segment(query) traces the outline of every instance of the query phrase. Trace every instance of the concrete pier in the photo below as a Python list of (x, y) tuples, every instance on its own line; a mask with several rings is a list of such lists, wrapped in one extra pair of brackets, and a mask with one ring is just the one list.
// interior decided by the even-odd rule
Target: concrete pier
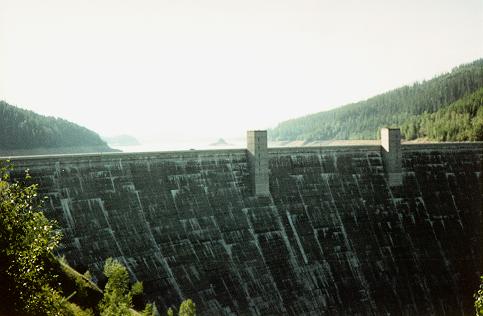
[(270, 194), (269, 187), (269, 174), (268, 161), (267, 138), (267, 131), (256, 130), (258, 131), (247, 131), (247, 150), (249, 169), (250, 167), (251, 185), (254, 196), (266, 196)]
[(386, 174), (389, 186), (398, 186), (402, 185), (402, 163), (401, 140), (401, 134), (399, 128), (381, 128), (381, 153)]

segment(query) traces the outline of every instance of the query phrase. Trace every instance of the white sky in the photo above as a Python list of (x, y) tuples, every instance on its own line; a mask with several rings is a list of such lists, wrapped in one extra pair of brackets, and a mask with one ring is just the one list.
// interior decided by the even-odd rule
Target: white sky
[(362, 1), (292, 0), (176, 0), (0, 0), (0, 99), (42, 114), (62, 117), (90, 128), (103, 135), (130, 134), (138, 137), (161, 136), (176, 138), (242, 136), (247, 129), (263, 129), (271, 127), (284, 120), (360, 100), (399, 86), (432, 77), (460, 64), (483, 57), (483, 0), (366, 0)]

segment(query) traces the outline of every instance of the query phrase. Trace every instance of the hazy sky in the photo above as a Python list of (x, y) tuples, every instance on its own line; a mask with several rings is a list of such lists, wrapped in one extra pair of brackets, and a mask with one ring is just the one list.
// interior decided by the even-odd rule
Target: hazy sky
[(44, 114), (62, 117), (93, 129), (103, 135), (127, 133), (135, 136), (162, 135), (172, 137), (229, 136), (242, 135), (246, 129), (274, 127), (280, 121), (360, 100), (399, 86), (432, 77), (462, 63), (483, 57), (483, 0), (366, 0), (362, 1), (290, 0), (125, 0), (0, 0), (0, 98), (10, 103)]

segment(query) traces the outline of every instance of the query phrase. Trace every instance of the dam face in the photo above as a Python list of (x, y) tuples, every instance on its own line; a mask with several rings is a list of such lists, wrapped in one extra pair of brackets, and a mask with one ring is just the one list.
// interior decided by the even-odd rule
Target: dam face
[(60, 223), (65, 237), (60, 251), (73, 266), (86, 267), (100, 278), (104, 259), (115, 256), (127, 265), (133, 279), (142, 280), (148, 298), (155, 300), (160, 312), (188, 297), (194, 300), (201, 315), (430, 315), (454, 315), (473, 314), (472, 295), (479, 283), (481, 246), (479, 242), (481, 226), (481, 175), (482, 143), (470, 144), (445, 144), (403, 145), (399, 147), (401, 160), (398, 169), (387, 170), (384, 149), (380, 146), (268, 148), (265, 155), (268, 163), (269, 194), (265, 194), (264, 187), (254, 188), (253, 163), (246, 149), (127, 154), (123, 153), (85, 155), (14, 158), (14, 177), (21, 178), (24, 169), (29, 168), (33, 183), (39, 183), (41, 193), (49, 197), (45, 207), (46, 214)]

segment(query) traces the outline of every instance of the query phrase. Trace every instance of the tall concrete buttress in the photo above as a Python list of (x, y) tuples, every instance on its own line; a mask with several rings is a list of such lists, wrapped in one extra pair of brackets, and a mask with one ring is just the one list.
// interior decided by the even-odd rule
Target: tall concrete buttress
[(267, 144), (267, 131), (257, 130), (255, 131), (247, 131), (247, 145), (248, 161), (250, 173), (252, 193), (256, 196), (267, 196), (270, 194), (269, 187), (268, 153)]
[(388, 182), (389, 186), (397, 186), (402, 185), (402, 163), (401, 140), (401, 134), (399, 128), (381, 128), (381, 149), (384, 167)]

